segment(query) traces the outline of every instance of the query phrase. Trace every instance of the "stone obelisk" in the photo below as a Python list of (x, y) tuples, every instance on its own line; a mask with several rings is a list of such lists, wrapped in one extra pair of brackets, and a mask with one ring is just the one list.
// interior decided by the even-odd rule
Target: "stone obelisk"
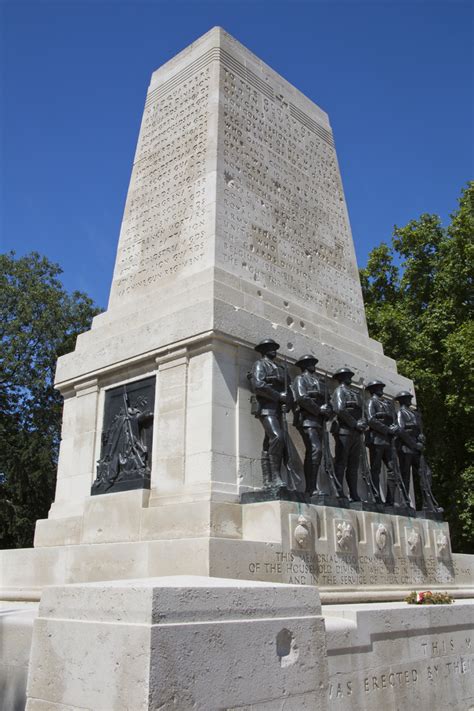
[(59, 360), (56, 381), (66, 400), (56, 499), (49, 518), (81, 516), (100, 457), (106, 390), (156, 375), (150, 504), (205, 500), (236, 501), (239, 491), (258, 485), (260, 438), (259, 426), (248, 414), (248, 384), (245, 377), (253, 358), (252, 345), (265, 336), (277, 339), (290, 362), (299, 354), (313, 350), (327, 372), (349, 363), (359, 378), (381, 377), (392, 392), (410, 384), (397, 374), (394, 362), (383, 355), (382, 347), (368, 336), (353, 244), (332, 133), (327, 114), (220, 28), (213, 29), (154, 73), (148, 91), (124, 213), (108, 310), (95, 319), (91, 331), (79, 337), (75, 351)]

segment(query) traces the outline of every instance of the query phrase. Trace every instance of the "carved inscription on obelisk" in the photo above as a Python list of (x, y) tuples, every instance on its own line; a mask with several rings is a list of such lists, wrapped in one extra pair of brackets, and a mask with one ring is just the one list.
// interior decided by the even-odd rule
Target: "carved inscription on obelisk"
[(269, 81), (265, 82), (232, 59), (232, 70), (223, 65), (221, 69), (221, 86), (223, 109), (223, 162), (224, 202), (223, 239), (218, 244), (218, 253), (224, 266), (244, 277), (279, 293), (285, 293), (333, 317), (344, 315), (354, 326), (365, 325), (364, 311), (339, 171), (331, 131), (315, 121), (282, 95), (278, 95)]
[(200, 262), (205, 254), (206, 240), (205, 228), (206, 160), (208, 145), (209, 90), (211, 79), (211, 66), (207, 66), (183, 79), (160, 86), (148, 95), (141, 128), (136, 158), (124, 215), (111, 297), (121, 298), (148, 287), (157, 286), (164, 278), (175, 276), (185, 268)]

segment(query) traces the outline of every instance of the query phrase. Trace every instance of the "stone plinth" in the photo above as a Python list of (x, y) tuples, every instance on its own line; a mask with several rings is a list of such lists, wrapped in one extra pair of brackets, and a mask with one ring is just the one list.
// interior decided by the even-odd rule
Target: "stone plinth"
[(152, 710), (209, 711), (240, 708), (271, 709), (283, 704), (295, 709), (327, 708), (318, 703), (321, 688), (328, 687), (324, 626), (317, 589), (184, 576), (50, 588), (44, 593), (34, 627), (26, 711), (89, 709), (95, 711)]
[(324, 601), (399, 600), (414, 589), (427, 588), (449, 590), (456, 596), (466, 597), (473, 594), (474, 569), (472, 556), (457, 555), (451, 551), (448, 523), (286, 501), (271, 501), (244, 505), (206, 501), (150, 506), (149, 492), (131, 491), (92, 497), (87, 501), (83, 516), (77, 519), (74, 531), (69, 530), (70, 519), (56, 519), (37, 523), (36, 548), (0, 552), (0, 596), (15, 597), (36, 590), (36, 598), (44, 587), (78, 582), (151, 577), (159, 575), (189, 574), (303, 585), (317, 585)]
[(452, 605), (416, 607), (402, 603), (352, 604), (321, 606), (316, 587), (241, 582), (236, 580), (185, 576), (49, 588), (44, 594), (34, 626), (26, 711), (67, 710), (120, 711), (124, 708), (207, 711), (226, 709), (230, 711), (272, 711), (278, 707), (300, 711), (322, 709), (343, 711), (408, 708), (468, 711), (474, 702), (472, 637), (474, 600), (459, 601)]
[(402, 603), (390, 603), (371, 605), (333, 605), (324, 607), (329, 675), (328, 699), (330, 708), (336, 711), (415, 708), (421, 711), (470, 711), (474, 702), (474, 657), (473, 652), (474, 600), (447, 605), (419, 607)]

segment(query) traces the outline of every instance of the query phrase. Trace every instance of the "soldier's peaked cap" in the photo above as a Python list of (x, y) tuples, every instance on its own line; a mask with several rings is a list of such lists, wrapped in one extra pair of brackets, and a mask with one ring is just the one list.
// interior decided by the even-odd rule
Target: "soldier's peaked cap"
[(306, 354), (301, 357), (295, 364), (297, 367), (304, 368), (305, 364), (310, 363), (314, 363), (315, 365), (318, 361), (318, 360), (314, 355), (310, 354)]
[(413, 394), (408, 391), (400, 391), (395, 397), (396, 400), (399, 400), (405, 398), (413, 398)]
[(373, 380), (368, 383), (365, 389), (367, 390), (371, 390), (372, 388), (379, 387), (385, 387), (386, 384), (380, 380)]
[(258, 352), (263, 353), (270, 350), (277, 350), (280, 348), (280, 344), (279, 344), (272, 339), (264, 339), (254, 347), (254, 350)]
[(339, 369), (334, 373), (332, 377), (339, 380), (339, 376), (346, 374), (350, 375), (351, 377), (355, 374), (354, 373), (350, 368), (344, 367)]

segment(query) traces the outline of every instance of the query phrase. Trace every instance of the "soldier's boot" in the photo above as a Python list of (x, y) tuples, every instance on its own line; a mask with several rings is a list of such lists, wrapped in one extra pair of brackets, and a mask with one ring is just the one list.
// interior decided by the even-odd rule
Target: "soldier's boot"
[(269, 455), (269, 464), (271, 475), (271, 488), (280, 488), (284, 486), (284, 484), (280, 476), (281, 461), (281, 457), (277, 457), (273, 455)]
[(372, 484), (372, 493), (376, 504), (377, 503), (382, 503), (382, 499), (380, 493), (380, 488), (379, 479), (375, 480), (373, 476), (371, 476)]
[(316, 493), (316, 477), (317, 471), (316, 474), (312, 465), (308, 470), (306, 477), (306, 485), (305, 489), (307, 494), (312, 495)]
[[(389, 478), (387, 481), (387, 490), (385, 504), (387, 506), (394, 506), (395, 502), (396, 483), (394, 479)], [(402, 493), (402, 503), (404, 497)]]
[(311, 473), (309, 479), (309, 487), (306, 491), (311, 495), (321, 495), (325, 493), (320, 488), (318, 484), (320, 466), (322, 457), (322, 453), (318, 453), (315, 457), (312, 458), (311, 465)]
[(351, 501), (360, 502), (361, 498), (358, 492), (357, 479), (357, 471), (353, 472), (347, 472), (347, 481), (349, 490), (349, 494)]
[(261, 464), (263, 484), (263, 489), (271, 488), (272, 485), (271, 480), (272, 476), (269, 458), (268, 452), (263, 450), (261, 458)]

